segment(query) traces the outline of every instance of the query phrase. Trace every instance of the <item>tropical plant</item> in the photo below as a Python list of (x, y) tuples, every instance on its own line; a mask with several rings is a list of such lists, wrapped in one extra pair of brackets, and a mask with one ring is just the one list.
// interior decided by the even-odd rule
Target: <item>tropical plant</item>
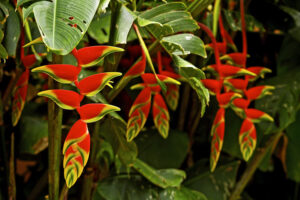
[(179, 1), (109, 0), (2, 0), (0, 4), (0, 105), (1, 146), (0, 153), (0, 199), (51, 199), (113, 200), (126, 199), (198, 200), (274, 199), (297, 199), (300, 179), (298, 134), (299, 126), (300, 75), (298, 58), (299, 50), (300, 4), (294, 1), (204, 0)]

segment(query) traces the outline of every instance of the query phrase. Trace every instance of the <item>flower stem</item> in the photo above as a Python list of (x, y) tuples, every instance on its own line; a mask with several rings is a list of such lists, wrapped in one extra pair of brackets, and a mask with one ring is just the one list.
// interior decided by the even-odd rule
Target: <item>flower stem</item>
[[(48, 151), (49, 173), (48, 172), (49, 184), (49, 200), (58, 200), (59, 198), (59, 186), (61, 151), (61, 136), (62, 114), (62, 109), (57, 106), (54, 102), (50, 101), (48, 101), (48, 140), (49, 144)], [(52, 89), (57, 88), (59, 88), (59, 83), (55, 82), (50, 78), (48, 80), (48, 87)], [(62, 57), (57, 55), (53, 54), (53, 59), (54, 63), (61, 63)]]
[(10, 151), (9, 168), (9, 200), (15, 200), (16, 198), (16, 188), (15, 171), (15, 161), (14, 150), (15, 142), (14, 133), (12, 133), (11, 136), (11, 146)]

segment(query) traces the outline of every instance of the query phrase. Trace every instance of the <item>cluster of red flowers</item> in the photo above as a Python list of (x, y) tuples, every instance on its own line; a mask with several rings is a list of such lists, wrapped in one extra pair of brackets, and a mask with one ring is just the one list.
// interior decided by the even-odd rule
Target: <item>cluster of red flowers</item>
[(246, 161), (251, 157), (256, 145), (256, 130), (254, 124), (263, 120), (273, 120), (269, 115), (257, 109), (249, 108), (251, 102), (267, 94), (270, 94), (271, 86), (262, 86), (250, 87), (249, 83), (256, 80), (259, 76), (263, 76), (265, 72), (270, 72), (270, 70), (264, 67), (258, 66), (246, 67), (247, 51), (246, 28), (244, 16), (244, 2), (241, 0), (240, 4), (243, 42), (243, 51), (241, 52), (227, 53), (227, 44), (235, 45), (228, 33), (224, 28), (222, 21), (221, 14), (219, 19), (220, 31), (223, 41), (217, 43), (210, 29), (201, 23), (199, 25), (208, 35), (213, 42), (208, 46), (214, 48), (215, 62), (217, 63), (207, 66), (207, 69), (211, 71), (215, 75), (215, 79), (208, 79), (202, 80), (203, 84), (215, 95), (219, 105), (219, 110), (218, 110), (213, 123), (211, 131), (212, 138), (211, 145), (211, 157), (210, 161), (211, 171), (215, 169), (222, 148), (225, 129), (225, 108), (230, 107), (244, 120), (241, 127), (239, 135), (240, 150), (241, 150), (243, 157)]

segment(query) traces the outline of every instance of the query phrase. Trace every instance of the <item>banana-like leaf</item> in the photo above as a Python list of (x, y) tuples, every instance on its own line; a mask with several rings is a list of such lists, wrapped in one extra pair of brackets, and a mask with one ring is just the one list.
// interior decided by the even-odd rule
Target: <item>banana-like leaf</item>
[(56, 64), (52, 65), (47, 65), (39, 67), (33, 69), (32, 72), (40, 72), (48, 74), (50, 76), (57, 81), (61, 83), (70, 84), (77, 80), (78, 76), (78, 75), (80, 72), (80, 68), (73, 65), (63, 64)]
[(148, 87), (143, 89), (137, 97), (132, 106), (129, 113), (129, 119), (127, 125), (127, 130), (126, 135), (127, 141), (132, 141), (138, 134), (144, 126), (146, 122), (150, 110), (151, 102), (151, 89)]
[(122, 74), (118, 72), (104, 72), (106, 73), (101, 73), (89, 76), (81, 80), (78, 85), (78, 89), (79, 89), (81, 94), (88, 96), (93, 96), (100, 92), (106, 85), (111, 86), (110, 84), (112, 81), (110, 80)]
[(169, 120), (170, 118), (167, 106), (166, 105), (162, 96), (158, 93), (154, 95), (154, 97), (152, 109), (153, 119), (155, 125), (159, 132), (163, 138), (167, 138), (168, 137), (169, 127)]
[(80, 116), (81, 120), (82, 120), (86, 123), (90, 123), (95, 122), (101, 119), (107, 114), (111, 112), (118, 111), (120, 111), (120, 108), (107, 104), (96, 103), (92, 104), (87, 104), (82, 106), (78, 109), (77, 110)]
[(43, 40), (47, 47), (53, 51), (58, 54), (65, 55), (69, 53), (79, 42), (87, 30), (90, 23), (94, 16), (99, 4), (99, 0), (54, 0), (51, 4), (47, 5), (36, 5), (33, 9), (34, 15), (41, 35)]
[(64, 157), (63, 161), (64, 173), (66, 184), (68, 188), (72, 187), (80, 176), (88, 160), (90, 149), (90, 137), (88, 129), (87, 124), (82, 121), (83, 120), (78, 120), (72, 127), (69, 132), (65, 140), (63, 147), (63, 151)]
[(211, 143), (210, 165), (210, 169), (212, 173), (215, 170), (220, 154), (223, 144), (224, 135), (225, 127), (225, 109), (223, 108), (219, 108), (215, 117), (211, 131), (212, 138)]
[(88, 67), (93, 66), (97, 64), (106, 56), (110, 54), (116, 52), (120, 52), (125, 50), (122, 49), (117, 47), (111, 46), (92, 46), (88, 47), (85, 47), (77, 51), (78, 55), (78, 57), (77, 57), (82, 67)]
[(18, 80), (14, 89), (14, 93), (13, 96), (14, 96), (12, 104), (12, 122), (13, 126), (16, 126), (19, 120), (23, 109), (25, 104), (27, 94), (28, 84), (29, 75), (29, 71), (27, 68), (22, 74)]
[(75, 92), (69, 90), (59, 89), (55, 89), (53, 90), (49, 90), (43, 91), (38, 93), (39, 96), (44, 96), (49, 98), (54, 101), (57, 105), (64, 109), (71, 110), (75, 110), (73, 109), (79, 108), (81, 100), (82, 100), (83, 96)]
[(246, 118), (243, 122), (241, 127), (239, 135), (239, 139), (240, 149), (242, 154), (245, 161), (248, 161), (252, 154), (256, 146), (256, 130), (254, 125), (251, 121), (250, 119)]

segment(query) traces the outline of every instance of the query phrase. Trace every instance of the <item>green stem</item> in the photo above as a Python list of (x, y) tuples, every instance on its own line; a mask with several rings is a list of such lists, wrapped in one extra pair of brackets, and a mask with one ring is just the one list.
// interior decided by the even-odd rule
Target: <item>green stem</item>
[(220, 12), (220, 8), (221, 0), (215, 0), (213, 15), (213, 35), (215, 36), (217, 35), (218, 25), (218, 21)]
[[(48, 101), (48, 140), (49, 144), (48, 151), (49, 171), (48, 176), (49, 180), (49, 199), (52, 200), (58, 200), (59, 198), (59, 186), (61, 151), (61, 136), (62, 114), (62, 109), (57, 106), (53, 101)], [(48, 80), (48, 87), (52, 89), (57, 88), (55, 89), (59, 88), (59, 83), (55, 82), (50, 78)], [(62, 56), (58, 56), (54, 54), (53, 55), (53, 59), (54, 63), (62, 63), (61, 60), (62, 60)]]
[(249, 163), (247, 167), (242, 175), (241, 179), (239, 181), (236, 185), (229, 199), (230, 200), (235, 200), (240, 199), (240, 196), (243, 191), (251, 179), (256, 170), (259, 166), (261, 162), (270, 148), (274, 147), (276, 145), (283, 133), (281, 132), (275, 134), (270, 137), (262, 148), (258, 148), (255, 153), (252, 159)]
[(12, 133), (11, 136), (11, 146), (10, 151), (9, 168), (9, 200), (16, 200), (16, 188), (15, 171), (15, 161), (14, 150), (14, 146), (15, 142), (14, 133)]
[(63, 200), (66, 199), (68, 192), (68, 188), (66, 184), (64, 184), (64, 185), (61, 192), (59, 199), (59, 200)]

